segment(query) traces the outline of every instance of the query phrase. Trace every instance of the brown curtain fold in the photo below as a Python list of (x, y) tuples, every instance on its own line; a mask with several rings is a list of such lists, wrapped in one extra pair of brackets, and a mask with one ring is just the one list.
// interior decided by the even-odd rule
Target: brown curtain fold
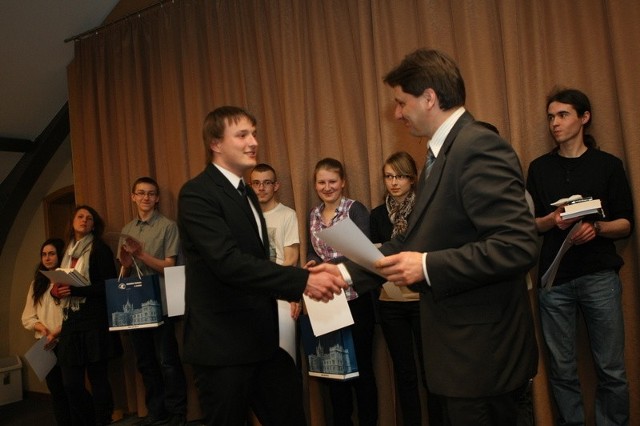
[[(321, 157), (332, 156), (345, 162), (349, 195), (372, 208), (382, 202), (381, 162), (399, 148), (411, 152), (421, 167), (426, 157), (426, 141), (413, 138), (393, 118), (393, 93), (381, 79), (407, 53), (419, 47), (439, 48), (457, 59), (467, 86), (467, 108), (477, 119), (493, 123), (518, 152), (525, 173), (530, 162), (554, 145), (547, 131), (545, 97), (554, 86), (576, 87), (589, 94), (594, 109), (591, 130), (601, 148), (623, 159), (635, 195), (636, 221), (640, 220), (640, 198), (634, 188), (640, 187), (640, 128), (638, 118), (640, 54), (640, 3), (634, 0), (533, 1), (523, 0), (333, 0), (321, 1), (293, 0), (176, 0), (109, 27), (75, 43), (75, 58), (68, 68), (72, 150), (77, 202), (93, 205), (105, 218), (109, 231), (118, 231), (134, 215), (129, 195), (131, 182), (141, 175), (154, 175), (161, 187), (161, 211), (170, 217), (176, 217), (176, 197), (183, 183), (203, 169), (205, 158), (201, 132), (204, 115), (219, 105), (230, 104), (248, 108), (258, 119), (260, 160), (274, 165), (282, 182), (281, 201), (295, 208), (301, 225), (307, 223), (307, 212), (318, 202), (311, 179), (313, 166)], [(639, 231), (618, 244), (626, 264), (623, 271), (627, 369), (632, 401), (640, 399), (640, 359), (638, 251)], [(539, 424), (551, 424), (551, 408), (543, 362), (535, 382), (535, 409)], [(586, 342), (581, 350), (581, 374), (585, 377), (587, 401), (593, 401), (593, 376)], [(381, 419), (395, 418), (393, 404), (381, 402)], [(311, 411), (320, 412), (321, 400), (312, 383)], [(640, 421), (640, 405), (632, 404), (632, 423)], [(322, 424), (321, 414), (314, 415), (314, 424)], [(388, 369), (388, 361), (381, 360), (380, 369)], [(381, 386), (390, 387), (387, 373)], [(384, 346), (376, 353), (385, 358)]]

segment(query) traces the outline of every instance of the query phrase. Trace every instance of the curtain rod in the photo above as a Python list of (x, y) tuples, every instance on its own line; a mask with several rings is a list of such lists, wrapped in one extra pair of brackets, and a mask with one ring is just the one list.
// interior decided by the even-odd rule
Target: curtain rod
[[(107, 28), (130, 18), (135, 16), (140, 17), (140, 15), (153, 9), (157, 8), (158, 6), (162, 7), (166, 3), (168, 3), (168, 0), (161, 0), (156, 3), (129, 14), (125, 16), (108, 23), (102, 25), (65, 39), (63, 43), (67, 43), (71, 41), (78, 41), (85, 38), (96, 35), (101, 31)], [(176, 0), (171, 0), (172, 4)]]

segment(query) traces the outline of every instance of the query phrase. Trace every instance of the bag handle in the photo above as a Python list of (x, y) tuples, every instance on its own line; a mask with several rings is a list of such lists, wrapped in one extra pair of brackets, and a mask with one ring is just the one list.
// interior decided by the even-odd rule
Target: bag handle
[[(142, 279), (142, 274), (140, 269), (133, 256), (131, 258), (136, 269), (138, 278), (141, 279)], [(124, 267), (121, 267), (120, 270), (118, 278), (119, 283), (122, 280)]]

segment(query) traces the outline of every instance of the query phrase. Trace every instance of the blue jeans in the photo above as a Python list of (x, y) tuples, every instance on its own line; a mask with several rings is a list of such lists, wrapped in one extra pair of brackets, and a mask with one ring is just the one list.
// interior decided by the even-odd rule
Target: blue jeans
[(170, 415), (186, 415), (187, 405), (187, 399), (186, 380), (178, 348), (173, 319), (169, 317), (164, 317), (164, 324), (156, 328), (139, 329), (131, 331), (130, 335), (136, 355), (138, 369), (141, 374), (145, 388), (145, 402), (150, 416), (160, 418)]
[(576, 328), (577, 308), (581, 309), (587, 328), (598, 380), (596, 395), (595, 419), (597, 425), (627, 425), (629, 421), (629, 394), (624, 361), (624, 328), (621, 299), (622, 288), (618, 275), (612, 269), (580, 277), (547, 290), (539, 289), (539, 302), (542, 330), (549, 354), (549, 380), (558, 410), (558, 425), (573, 425), (584, 424), (584, 410), (577, 370), (576, 353)]

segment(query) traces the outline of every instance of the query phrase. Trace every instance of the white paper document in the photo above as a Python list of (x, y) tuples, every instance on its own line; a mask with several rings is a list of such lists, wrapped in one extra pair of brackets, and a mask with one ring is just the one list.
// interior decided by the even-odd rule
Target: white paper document
[(303, 294), (303, 296), (311, 324), (313, 332), (316, 337), (347, 326), (352, 325), (354, 321), (349, 308), (344, 291), (328, 302), (316, 301)]
[(328, 228), (320, 231), (315, 235), (335, 250), (345, 256), (350, 260), (375, 273), (378, 273), (374, 267), (374, 262), (383, 257), (383, 255), (362, 231), (355, 224), (351, 219), (347, 217)]
[(25, 358), (34, 371), (41, 382), (44, 381), (48, 374), (55, 365), (57, 361), (57, 358), (53, 350), (47, 350), (45, 347), (47, 340), (46, 336), (42, 336), (25, 354)]
[(277, 300), (278, 310), (279, 334), (279, 346), (290, 354), (295, 363), (296, 360), (296, 323), (291, 316), (291, 305), (289, 301)]
[(541, 278), (541, 286), (546, 289), (550, 288), (553, 284), (558, 268), (563, 256), (569, 249), (573, 244), (572, 244), (571, 240), (573, 236), (578, 230), (582, 222), (583, 221), (578, 221), (572, 228), (563, 242), (551, 265)]
[(160, 277), (160, 282), (163, 304), (163, 313), (170, 317), (183, 315), (185, 310), (185, 266), (183, 265), (178, 266), (168, 267), (164, 268), (164, 278)]

